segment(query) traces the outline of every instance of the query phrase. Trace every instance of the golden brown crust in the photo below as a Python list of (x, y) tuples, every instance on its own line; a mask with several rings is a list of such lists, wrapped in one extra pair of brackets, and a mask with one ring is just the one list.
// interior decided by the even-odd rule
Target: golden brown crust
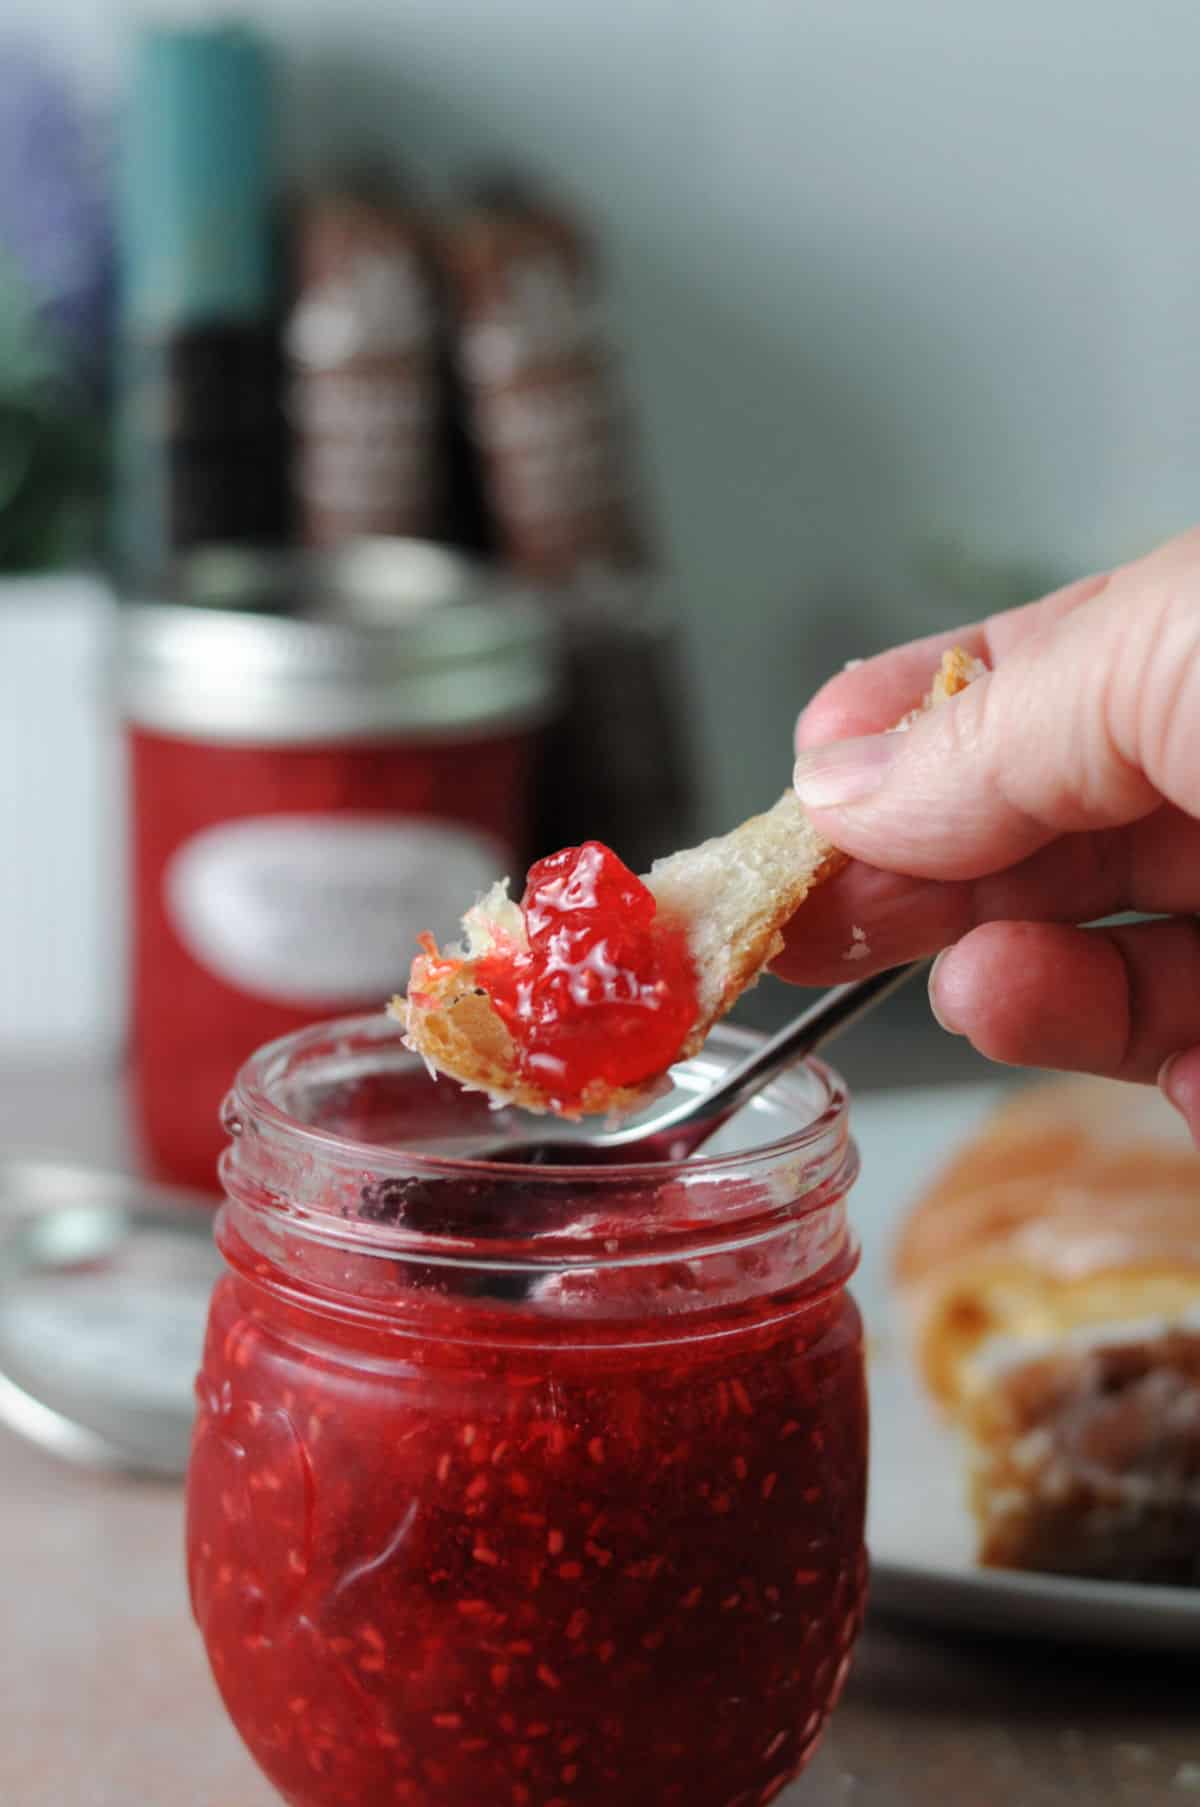
[[(686, 929), (697, 975), (699, 1015), (676, 1056), (683, 1059), (699, 1050), (713, 1027), (782, 951), (784, 927), (812, 890), (847, 864), (847, 858), (816, 832), (794, 792), (788, 792), (770, 809), (719, 838), (656, 863), (646, 882), (657, 897), (661, 919)], [(501, 1101), (539, 1112), (551, 1107), (545, 1094), (520, 1074), (516, 1045), (474, 978), (473, 948), (465, 955), (441, 952), (430, 941), (413, 962), (406, 999), (394, 999), (389, 1009), (406, 1025), (406, 1041), (434, 1068)], [(946, 652), (921, 709), (934, 707), (960, 691), (984, 669), (963, 652)], [(629, 1088), (591, 1087), (581, 1101), (578, 1115), (625, 1111), (648, 1101), (658, 1081)], [(484, 906), (474, 912), (477, 927)]]
[(992, 1336), (1044, 1335), (1074, 1326), (1177, 1312), (1200, 1300), (1200, 1159), (1158, 1094), (1101, 1079), (1043, 1082), (1017, 1094), (958, 1152), (908, 1215), (894, 1251), (894, 1272), (912, 1323), (919, 1363), (929, 1389), (947, 1406), (959, 1401), (974, 1353)]
[(1108, 1341), (1065, 1339), (1048, 1351), (1036, 1352), (975, 1388), (964, 1404), (963, 1421), (972, 1452), (969, 1498), (979, 1526), (979, 1560), (988, 1566), (1183, 1585), (1200, 1584), (1200, 1328), (1167, 1326), (1124, 1332)]
[(1156, 1092), (1093, 1078), (1036, 1083), (1008, 1100), (955, 1156), (909, 1214), (895, 1250), (894, 1273), (911, 1320), (922, 1378), (964, 1434), (981, 1561), (987, 1565), (1141, 1580), (1200, 1583), (1200, 1160), (1179, 1120)]

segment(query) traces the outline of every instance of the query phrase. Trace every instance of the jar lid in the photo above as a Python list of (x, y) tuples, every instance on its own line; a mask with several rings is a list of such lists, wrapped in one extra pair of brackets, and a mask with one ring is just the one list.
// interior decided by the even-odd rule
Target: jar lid
[(167, 599), (133, 599), (121, 610), (120, 687), (124, 713), (140, 726), (206, 740), (286, 744), (404, 735), (450, 737), (533, 724), (550, 714), (558, 690), (559, 658), (556, 625), (535, 594), (449, 549), (421, 541), (383, 538), (354, 541), (329, 553), (214, 546), (192, 553), (178, 567)]
[(87, 1465), (177, 1478), (186, 1468), (194, 1406), (193, 1383), (200, 1359), (209, 1294), (221, 1268), (213, 1240), (213, 1201), (123, 1176), (50, 1160), (17, 1158), (0, 1161), (0, 1422), (57, 1455)]

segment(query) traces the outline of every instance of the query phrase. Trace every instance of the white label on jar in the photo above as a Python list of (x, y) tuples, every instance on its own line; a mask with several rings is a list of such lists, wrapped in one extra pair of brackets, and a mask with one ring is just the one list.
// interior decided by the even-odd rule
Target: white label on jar
[(250, 818), (209, 827), (184, 844), (169, 861), (164, 881), (167, 910), (181, 940), (192, 956), (230, 986), (277, 1003), (334, 1007), (381, 1000), (403, 985), (419, 933), (428, 929), (440, 938), (452, 936), (460, 916), (496, 878), (512, 872), (511, 855), (500, 843), (464, 825), (413, 817), (309, 814)]

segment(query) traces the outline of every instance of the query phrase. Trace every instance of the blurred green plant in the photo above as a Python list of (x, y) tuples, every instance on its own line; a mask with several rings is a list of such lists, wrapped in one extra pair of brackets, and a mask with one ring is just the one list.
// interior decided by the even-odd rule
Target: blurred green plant
[(0, 252), (0, 572), (8, 574), (61, 567), (94, 554), (106, 458), (106, 437), (103, 419), (68, 379), (49, 334), (18, 269)]

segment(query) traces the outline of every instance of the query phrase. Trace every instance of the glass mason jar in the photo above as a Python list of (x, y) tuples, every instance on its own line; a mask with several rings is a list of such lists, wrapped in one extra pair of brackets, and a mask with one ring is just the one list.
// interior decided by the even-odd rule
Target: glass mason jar
[[(428, 1075), (384, 1017), (312, 1028), (267, 1047), (244, 1067), (226, 1104), (225, 1205), (217, 1229), (228, 1271), (213, 1295), (187, 1499), (190, 1597), (226, 1707), (257, 1762), (294, 1807), (747, 1807), (770, 1800), (808, 1759), (839, 1694), (863, 1607), (866, 1411), (860, 1319), (846, 1288), (857, 1259), (844, 1208), (857, 1165), (842, 1082), (816, 1061), (781, 1078), (698, 1156), (676, 1165), (524, 1167), (470, 1159), (471, 1144), (503, 1136), (508, 1115)], [(703, 1086), (747, 1047), (744, 1035), (723, 1028), (676, 1082)]]

